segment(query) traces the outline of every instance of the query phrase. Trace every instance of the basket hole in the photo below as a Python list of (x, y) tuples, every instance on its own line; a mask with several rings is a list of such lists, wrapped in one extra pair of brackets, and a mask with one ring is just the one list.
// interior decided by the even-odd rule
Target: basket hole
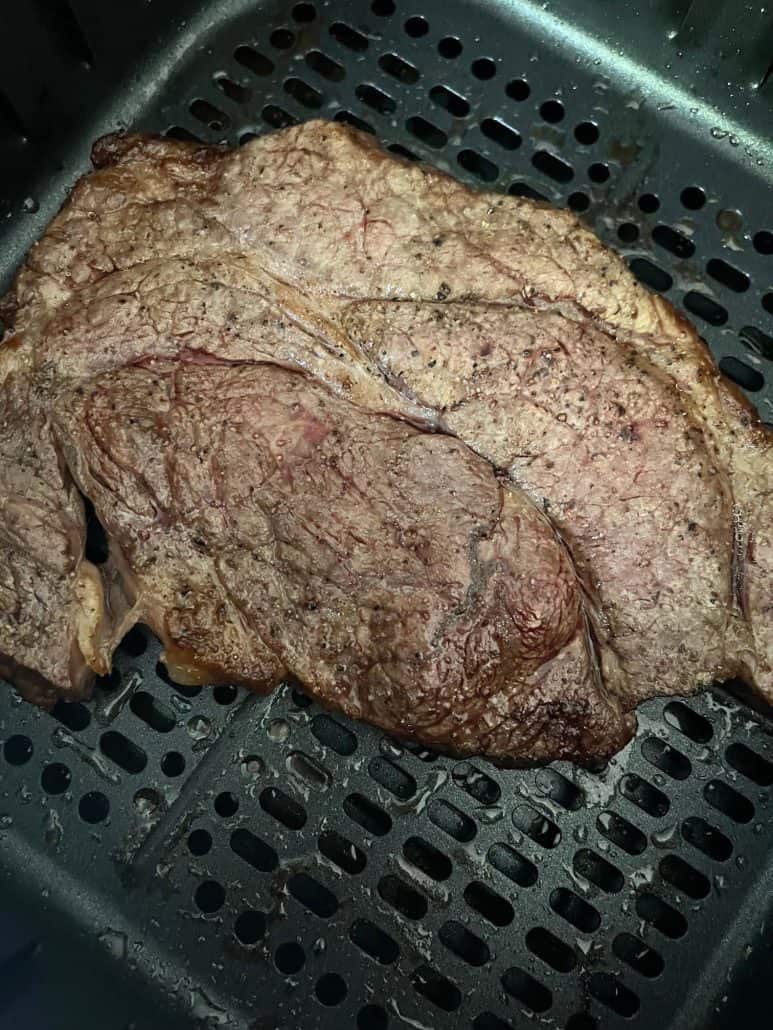
[(556, 847), (561, 839), (561, 831), (555, 823), (537, 810), (526, 804), (521, 804), (513, 810), (512, 820), (516, 828), (524, 833), (541, 846), (548, 849)]
[(576, 811), (582, 806), (584, 797), (581, 789), (556, 770), (548, 767), (539, 770), (536, 775), (535, 781), (539, 790), (553, 801), (570, 811)]
[(231, 850), (243, 860), (260, 872), (271, 872), (278, 867), (278, 857), (276, 851), (269, 845), (250, 831), (244, 828), (239, 828), (232, 833), (229, 841)]
[(699, 210), (706, 204), (706, 196), (702, 188), (691, 186), (682, 190), (680, 197), (682, 205), (689, 210)]
[(449, 36), (440, 40), (438, 44), (438, 50), (441, 56), (447, 59), (454, 59), (459, 57), (463, 50), (463, 46), (458, 38)]
[(236, 82), (224, 75), (220, 75), (215, 77), (214, 81), (216, 85), (226, 97), (237, 103), (246, 103), (250, 98), (252, 93), (250, 89)]
[(155, 731), (161, 733), (168, 733), (176, 726), (176, 720), (173, 714), (168, 708), (147, 692), (141, 691), (132, 695), (129, 706), (134, 715)]
[(403, 853), (408, 862), (432, 879), (439, 882), (446, 880), (450, 877), (452, 870), (452, 864), (449, 858), (433, 846), (418, 836), (411, 836), (403, 843)]
[(563, 104), (559, 101), (555, 99), (549, 99), (542, 104), (540, 108), (540, 115), (546, 122), (553, 123), (557, 123), (563, 120), (565, 113)]
[(120, 672), (117, 668), (113, 668), (109, 674), (95, 677), (95, 687), (100, 690), (106, 693), (116, 690), (121, 684), (121, 676)]
[(312, 110), (317, 110), (322, 106), (324, 99), (322, 94), (299, 78), (289, 78), (284, 83), (284, 91), (300, 104), (305, 107)]
[(708, 896), (711, 888), (707, 877), (678, 856), (674, 855), (668, 855), (663, 858), (659, 864), (659, 871), (662, 878), (678, 890), (694, 900), (699, 900)]
[(490, 960), (490, 952), (486, 943), (460, 923), (454, 920), (450, 920), (440, 927), (438, 935), (441, 942), (447, 949), (472, 966), (479, 967), (484, 965)]
[(386, 53), (380, 57), (379, 62), (381, 69), (402, 83), (410, 85), (418, 81), (420, 74), (418, 70), (412, 65), (394, 53)]
[(389, 935), (367, 919), (358, 919), (350, 927), (349, 936), (353, 943), (368, 955), (382, 965), (387, 965), (396, 961), (399, 956), (399, 946)]
[(528, 1009), (538, 1014), (547, 1011), (552, 1003), (552, 994), (548, 989), (528, 973), (518, 967), (511, 967), (502, 976), (501, 981), (506, 992), (519, 1001)]
[(304, 808), (280, 789), (275, 787), (267, 787), (260, 794), (259, 801), (262, 808), (289, 829), (294, 830), (299, 830), (305, 825), (307, 818)]
[(346, 984), (342, 977), (334, 973), (326, 973), (317, 982), (315, 986), (315, 994), (320, 1003), (326, 1006), (331, 1007), (338, 1005), (344, 1000), (348, 992)]
[(441, 799), (433, 799), (427, 809), (427, 814), (433, 824), (458, 841), (464, 843), (471, 841), (476, 836), (476, 826), (474, 821), (453, 805)]
[(640, 1005), (638, 997), (617, 978), (613, 974), (604, 972), (594, 972), (588, 980), (588, 989), (590, 994), (617, 1014), (626, 1018), (631, 1018), (638, 1012)]
[(190, 833), (187, 840), (188, 849), (194, 856), (199, 857), (207, 854), (211, 850), (213, 841), (210, 833), (206, 830), (202, 828), (198, 828)]
[(503, 122), (498, 119), (488, 118), (481, 123), (481, 130), (483, 134), (503, 148), (509, 151), (517, 149), (521, 144), (521, 138), (518, 132)]
[(136, 775), (144, 770), (147, 764), (147, 755), (141, 748), (124, 735), (118, 731), (110, 730), (101, 735), (99, 744), (101, 752), (113, 762), (128, 773)]
[(682, 825), (682, 836), (687, 842), (710, 858), (716, 861), (726, 861), (732, 854), (732, 843), (723, 833), (700, 817), (693, 816), (685, 820)]
[(349, 818), (356, 822), (372, 835), (380, 837), (386, 835), (392, 829), (392, 819), (382, 808), (359, 793), (353, 793), (344, 798), (343, 807), (345, 812)]
[(624, 885), (624, 876), (616, 867), (593, 851), (589, 849), (582, 849), (575, 853), (573, 860), (573, 866), (576, 873), (608, 893), (618, 893)]
[(226, 894), (224, 887), (218, 882), (214, 880), (208, 880), (201, 883), (197, 888), (194, 895), (195, 902), (200, 911), (206, 914), (211, 914), (219, 910), (224, 903)]
[(108, 798), (100, 791), (89, 792), (82, 796), (79, 803), (79, 814), (82, 820), (90, 824), (95, 824), (104, 821), (107, 817), (110, 810), (110, 806)]
[(486, 81), (492, 79), (496, 74), (496, 64), (492, 59), (483, 57), (477, 59), (472, 62), (471, 69), (472, 74), (477, 80)]
[(691, 775), (692, 768), (690, 760), (680, 752), (659, 738), (649, 735), (643, 742), (641, 748), (643, 757), (652, 765), (672, 778), (679, 781), (687, 779)]
[(610, 176), (610, 171), (609, 166), (601, 162), (597, 162), (590, 165), (588, 171), (588, 176), (591, 181), (599, 184), (607, 181)]
[(286, 975), (290, 976), (299, 972), (304, 966), (306, 959), (304, 949), (296, 942), (285, 942), (277, 947), (274, 957), (274, 961), (279, 971)]
[(41, 775), (41, 784), (42, 788), (47, 794), (54, 795), (59, 795), (65, 793), (69, 787), (71, 782), (71, 774), (69, 768), (65, 765), (61, 763), (51, 763), (44, 768)]
[(773, 233), (764, 230), (756, 233), (753, 238), (753, 243), (755, 250), (759, 253), (766, 255), (773, 254)]
[(531, 90), (529, 84), (523, 79), (510, 80), (506, 87), (506, 93), (509, 98), (519, 102), (523, 102), (530, 96)]
[(526, 888), (533, 886), (537, 882), (538, 876), (537, 866), (513, 848), (503, 843), (494, 843), (487, 853), (487, 861), (499, 872), (520, 886)]
[(555, 155), (545, 150), (539, 150), (533, 155), (531, 163), (537, 170), (546, 175), (555, 181), (564, 184), (570, 183), (574, 176), (574, 172), (571, 165)]
[(297, 124), (297, 120), (287, 112), (275, 105), (271, 104), (264, 107), (260, 115), (266, 123), (277, 129), (285, 128)]
[(660, 201), (658, 197), (651, 193), (644, 193), (639, 198), (638, 203), (639, 209), (643, 212), (648, 214), (656, 212), (660, 206)]
[(599, 1024), (595, 1018), (586, 1012), (579, 1012), (570, 1016), (566, 1024), (566, 1030), (597, 1030)]
[(400, 878), (391, 873), (381, 878), (378, 885), (378, 893), (386, 902), (407, 918), (414, 920), (422, 919), (426, 914), (428, 906), (426, 898)]
[(570, 947), (548, 930), (542, 927), (535, 927), (526, 934), (526, 944), (529, 950), (549, 966), (558, 972), (567, 973), (572, 971), (577, 963), (575, 952)]
[(360, 1009), (357, 1018), (357, 1030), (387, 1030), (389, 1019), (385, 1009), (378, 1005), (370, 1004)]
[(419, 116), (411, 116), (406, 123), (406, 127), (410, 133), (422, 142), (431, 147), (439, 149), (445, 146), (447, 142), (447, 136), (438, 128)]
[(473, 1030), (514, 1030), (512, 1025), (490, 1012), (484, 1011), (474, 1019), (472, 1024)]
[(600, 914), (594, 907), (567, 888), (560, 887), (552, 891), (549, 900), (551, 908), (559, 915), (583, 933), (593, 933), (599, 927), (601, 920)]
[(264, 937), (266, 933), (267, 923), (265, 914), (256, 910), (247, 910), (238, 916), (234, 925), (234, 933), (238, 940), (244, 945), (249, 947), (255, 944)]
[(213, 691), (214, 700), (221, 705), (229, 705), (238, 697), (238, 688), (231, 684), (222, 684), (215, 687)]
[(727, 748), (725, 756), (730, 765), (743, 776), (762, 787), (768, 787), (773, 785), (773, 764), (742, 743), (734, 743)]
[(638, 257), (629, 261), (629, 267), (639, 281), (659, 292), (666, 292), (673, 286), (673, 279), (668, 273), (645, 258)]
[(294, 33), (290, 30), (286, 28), (278, 28), (271, 33), (270, 40), (271, 45), (277, 49), (286, 50), (293, 47), (296, 38)]
[(349, 756), (356, 750), (357, 742), (355, 735), (334, 719), (324, 713), (314, 716), (311, 725), (312, 732), (320, 742), (342, 756)]
[(375, 135), (375, 130), (371, 125), (348, 110), (341, 110), (334, 115), (334, 120), (338, 122), (347, 124), (363, 132), (373, 135)]
[(274, 70), (274, 64), (270, 59), (250, 46), (242, 45), (237, 48), (234, 53), (234, 57), (236, 61), (255, 75), (262, 77), (270, 75)]
[(748, 823), (754, 817), (755, 811), (752, 802), (728, 785), (721, 781), (713, 779), (704, 786), (703, 794), (707, 802), (734, 822), (741, 823)]
[(307, 785), (318, 790), (324, 790), (328, 788), (332, 779), (330, 773), (314, 759), (300, 751), (293, 751), (288, 755), (285, 763), (287, 771)]
[(417, 784), (414, 778), (390, 760), (382, 756), (374, 756), (368, 766), (369, 775), (377, 782), (396, 797), (401, 800), (405, 801), (414, 796), (417, 790)]
[(588, 121), (577, 124), (574, 130), (575, 139), (582, 145), (591, 145), (597, 141), (599, 137), (599, 131), (598, 127), (595, 123)]
[(711, 325), (718, 326), (725, 324), (728, 319), (728, 314), (725, 308), (705, 295), (695, 291), (689, 291), (684, 298), (684, 306), (693, 314), (699, 317)]
[(605, 810), (598, 815), (597, 822), (597, 827), (602, 834), (614, 844), (630, 854), (635, 855), (641, 854), (647, 846), (647, 839), (643, 833), (620, 815), (613, 811)]
[(321, 853), (345, 872), (351, 875), (358, 875), (366, 866), (366, 856), (357, 846), (335, 831), (325, 831), (318, 837), (318, 847)]
[(514, 910), (510, 902), (487, 886), (479, 881), (473, 881), (466, 886), (463, 894), (465, 902), (485, 919), (494, 926), (501, 927), (509, 925), (514, 917)]
[(681, 233), (667, 225), (659, 224), (652, 231), (652, 239), (660, 246), (678, 258), (683, 259), (691, 257), (695, 251), (695, 247), (691, 240)]
[(626, 244), (631, 244), (637, 241), (639, 237), (639, 228), (633, 223), (623, 223), (618, 227), (617, 234), (619, 239)]
[(463, 96), (444, 86), (440, 85), (432, 88), (429, 94), (430, 100), (438, 106), (449, 112), (453, 117), (462, 118), (469, 114), (470, 106), (468, 102)]
[(147, 631), (139, 624), (135, 624), (125, 635), (122, 639), (119, 645), (119, 649), (125, 654), (131, 657), (139, 657), (147, 650), (148, 642)]
[(344, 67), (320, 51), (313, 50), (306, 53), (305, 60), (308, 66), (317, 74), (329, 81), (336, 82), (342, 81), (345, 77), (345, 71)]
[(7, 763), (14, 766), (20, 766), (26, 764), (31, 758), (34, 751), (34, 747), (31, 739), (25, 735), (19, 734), (14, 734), (5, 741), (3, 748), (3, 755)]
[(673, 701), (666, 704), (663, 714), (664, 721), (669, 725), (688, 738), (698, 744), (706, 744), (712, 739), (713, 733), (711, 725), (707, 720), (681, 701)]
[(467, 762), (461, 762), (454, 766), (452, 773), (453, 781), (482, 806), (493, 806), (500, 800), (501, 790), (499, 784), (476, 767)]
[(687, 930), (687, 922), (681, 914), (660, 898), (649, 892), (644, 892), (638, 895), (635, 904), (636, 911), (641, 919), (653, 926), (665, 936), (674, 940), (683, 937)]
[(317, 13), (314, 4), (303, 2), (295, 4), (292, 10), (292, 15), (293, 19), (300, 24), (308, 24), (316, 19)]
[(393, 113), (396, 108), (396, 103), (390, 96), (371, 84), (364, 83), (358, 86), (356, 90), (356, 95), (359, 100), (380, 114), (384, 115)]
[(464, 149), (457, 156), (457, 160), (460, 166), (480, 180), (484, 182), (494, 182), (498, 176), (499, 172), (498, 166), (471, 149)]
[(88, 708), (80, 702), (69, 702), (59, 699), (49, 713), (59, 722), (67, 728), (74, 732), (79, 732), (87, 728), (91, 721), (91, 715)]
[(427, 965), (422, 965), (412, 974), (411, 981), (413, 986), (416, 991), (443, 1011), (450, 1012), (455, 1011), (461, 1006), (462, 996), (458, 987), (441, 974)]
[(361, 33), (352, 27), (342, 22), (336, 22), (330, 28), (330, 34), (338, 43), (354, 52), (361, 53), (368, 49), (368, 42), (366, 37)]
[(624, 932), (615, 937), (612, 947), (613, 954), (639, 974), (651, 979), (658, 977), (663, 971), (665, 963), (661, 956), (652, 948), (630, 933)]
[(523, 197), (540, 202), (548, 203), (549, 199), (546, 195), (537, 190), (527, 183), (523, 182), (515, 182), (509, 187), (508, 192), (510, 195)]
[(390, 152), (413, 162), (420, 160), (420, 158), (412, 152), (400, 144), (390, 144), (387, 148)]
[(743, 217), (740, 211), (736, 209), (720, 209), (715, 216), (715, 221), (718, 228), (725, 233), (736, 233), (741, 231), (743, 227)]
[(762, 374), (749, 366), (744, 362), (732, 356), (724, 356), (719, 363), (719, 367), (725, 375), (738, 385), (751, 392), (758, 392), (764, 385), (765, 381)]
[(239, 800), (232, 792), (227, 791), (219, 793), (215, 798), (214, 803), (215, 812), (221, 817), (229, 818), (236, 814), (239, 808)]
[(338, 901), (334, 894), (315, 879), (305, 873), (297, 873), (289, 879), (287, 885), (288, 890), (294, 898), (320, 918), (329, 918), (338, 910)]
[(582, 213), (589, 209), (590, 203), (590, 199), (588, 195), (579, 191), (571, 194), (568, 198), (567, 202), (569, 209), (577, 213)]
[(408, 19), (404, 24), (404, 30), (409, 37), (413, 38), (420, 38), (427, 34), (429, 30), (429, 23), (422, 17), (416, 16)]
[[(720, 259), (710, 259), (707, 265), (707, 271), (710, 276), (722, 284), (735, 292), (740, 293), (747, 291), (751, 282), (747, 275), (733, 266)], [(771, 303), (768, 309), (773, 313), (773, 295), (770, 295)], [(763, 306), (765, 306), (765, 298), (763, 298)]]
[(670, 807), (670, 802), (665, 794), (636, 774), (632, 773), (624, 776), (620, 782), (621, 794), (643, 811), (655, 818), (659, 818), (665, 815)]
[(219, 132), (228, 128), (230, 124), (230, 120), (226, 114), (207, 101), (200, 99), (196, 99), (190, 104), (189, 109), (190, 113), (198, 120), (207, 126), (213, 131)]

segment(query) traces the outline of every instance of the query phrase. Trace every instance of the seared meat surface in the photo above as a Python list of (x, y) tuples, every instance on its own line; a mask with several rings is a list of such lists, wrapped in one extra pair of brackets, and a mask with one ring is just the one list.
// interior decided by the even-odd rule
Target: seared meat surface
[[(435, 746), (527, 760), (608, 756), (632, 734), (634, 705), (657, 693), (689, 693), (717, 678), (741, 674), (770, 699), (772, 635), (771, 441), (736, 390), (721, 378), (694, 331), (666, 303), (635, 284), (625, 266), (571, 216), (520, 199), (475, 193), (435, 171), (399, 162), (347, 127), (314, 122), (260, 139), (235, 152), (143, 137), (109, 137), (94, 148), (95, 165), (30, 256), (3, 308), (10, 329), (0, 349), (0, 671), (36, 703), (87, 695), (94, 672), (106, 672), (117, 642), (136, 620), (148, 622), (163, 640), (171, 674), (184, 682), (238, 681), (265, 692), (291, 672), (325, 703)], [(110, 539), (110, 559), (98, 568), (85, 560), (83, 495), (91, 501)]]

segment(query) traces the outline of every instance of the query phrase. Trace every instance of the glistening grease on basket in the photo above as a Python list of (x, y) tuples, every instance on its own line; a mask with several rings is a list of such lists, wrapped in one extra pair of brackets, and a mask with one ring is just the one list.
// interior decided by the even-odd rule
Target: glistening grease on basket
[[(2, 491), (10, 529), (2, 539), (7, 601), (0, 634), (4, 673), (38, 703), (87, 694), (93, 672), (106, 672), (118, 641), (136, 621), (147, 622), (164, 641), (171, 675), (182, 682), (240, 682), (266, 692), (291, 672), (319, 699), (391, 731), (438, 747), (511, 759), (590, 758), (609, 755), (632, 735), (634, 705), (659, 693), (690, 693), (714, 679), (743, 674), (765, 697), (771, 694), (770, 440), (736, 390), (718, 376), (694, 331), (662, 300), (647, 293), (574, 217), (519, 199), (478, 194), (434, 171), (395, 160), (348, 126), (312, 121), (230, 152), (144, 137), (109, 138), (95, 146), (96, 172), (81, 183), (28, 262), (6, 304), (12, 323), (3, 351), (5, 439)], [(85, 524), (80, 492), (92, 503), (112, 545), (101, 570), (84, 558)]]

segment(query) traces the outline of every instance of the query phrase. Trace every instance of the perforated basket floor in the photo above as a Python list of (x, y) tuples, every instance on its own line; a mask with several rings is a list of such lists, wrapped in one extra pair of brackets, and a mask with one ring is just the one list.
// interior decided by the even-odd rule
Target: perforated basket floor
[[(415, 751), (324, 712), (290, 684), (265, 701), (231, 688), (195, 691), (169, 685), (157, 663), (158, 645), (137, 630), (123, 644), (114, 673), (88, 705), (61, 705), (49, 716), (0, 693), (0, 1026), (148, 1028), (204, 1025), (247, 1028), (443, 1027), (503, 1030), (541, 1023), (563, 1028), (764, 1026), (763, 973), (771, 968), (773, 849), (769, 803), (773, 764), (769, 721), (720, 691), (645, 705), (636, 741), (603, 770), (592, 773), (561, 764), (540, 770), (504, 771)], [(235, 144), (310, 114), (343, 118), (372, 131), (396, 151), (434, 162), (475, 183), (568, 204), (628, 257), (636, 274), (689, 312), (723, 366), (772, 422), (773, 218), (770, 211), (770, 96), (765, 9), (747, 13), (731, 48), (722, 37), (723, 16), (697, 3), (608, 4), (586, 0), (565, 5), (359, 2), (285, 5), (250, 2), (58, 3), (17, 5), (0, 43), (0, 204), (5, 280), (83, 169), (94, 137), (122, 125)]]

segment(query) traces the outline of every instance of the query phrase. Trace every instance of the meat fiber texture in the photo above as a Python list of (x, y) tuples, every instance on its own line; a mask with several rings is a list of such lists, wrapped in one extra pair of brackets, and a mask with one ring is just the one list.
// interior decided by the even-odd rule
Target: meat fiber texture
[[(95, 674), (107, 674), (115, 646), (135, 622), (145, 622), (162, 639), (170, 675), (180, 683), (237, 682), (266, 693), (291, 674), (323, 703), (429, 746), (517, 761), (606, 758), (632, 737), (636, 704), (658, 694), (688, 694), (716, 680), (740, 676), (773, 701), (773, 561), (771, 440), (740, 393), (722, 378), (693, 328), (665, 302), (637, 285), (624, 264), (572, 216), (522, 199), (478, 193), (427, 167), (401, 162), (349, 127), (317, 121), (278, 132), (233, 151), (141, 136), (107, 137), (93, 148), (94, 166), (31, 253), (1, 309), (9, 328), (0, 350), (0, 672), (37, 705), (88, 696)], [(109, 558), (99, 567), (86, 559), (84, 497), (91, 503), (109, 539)]]

